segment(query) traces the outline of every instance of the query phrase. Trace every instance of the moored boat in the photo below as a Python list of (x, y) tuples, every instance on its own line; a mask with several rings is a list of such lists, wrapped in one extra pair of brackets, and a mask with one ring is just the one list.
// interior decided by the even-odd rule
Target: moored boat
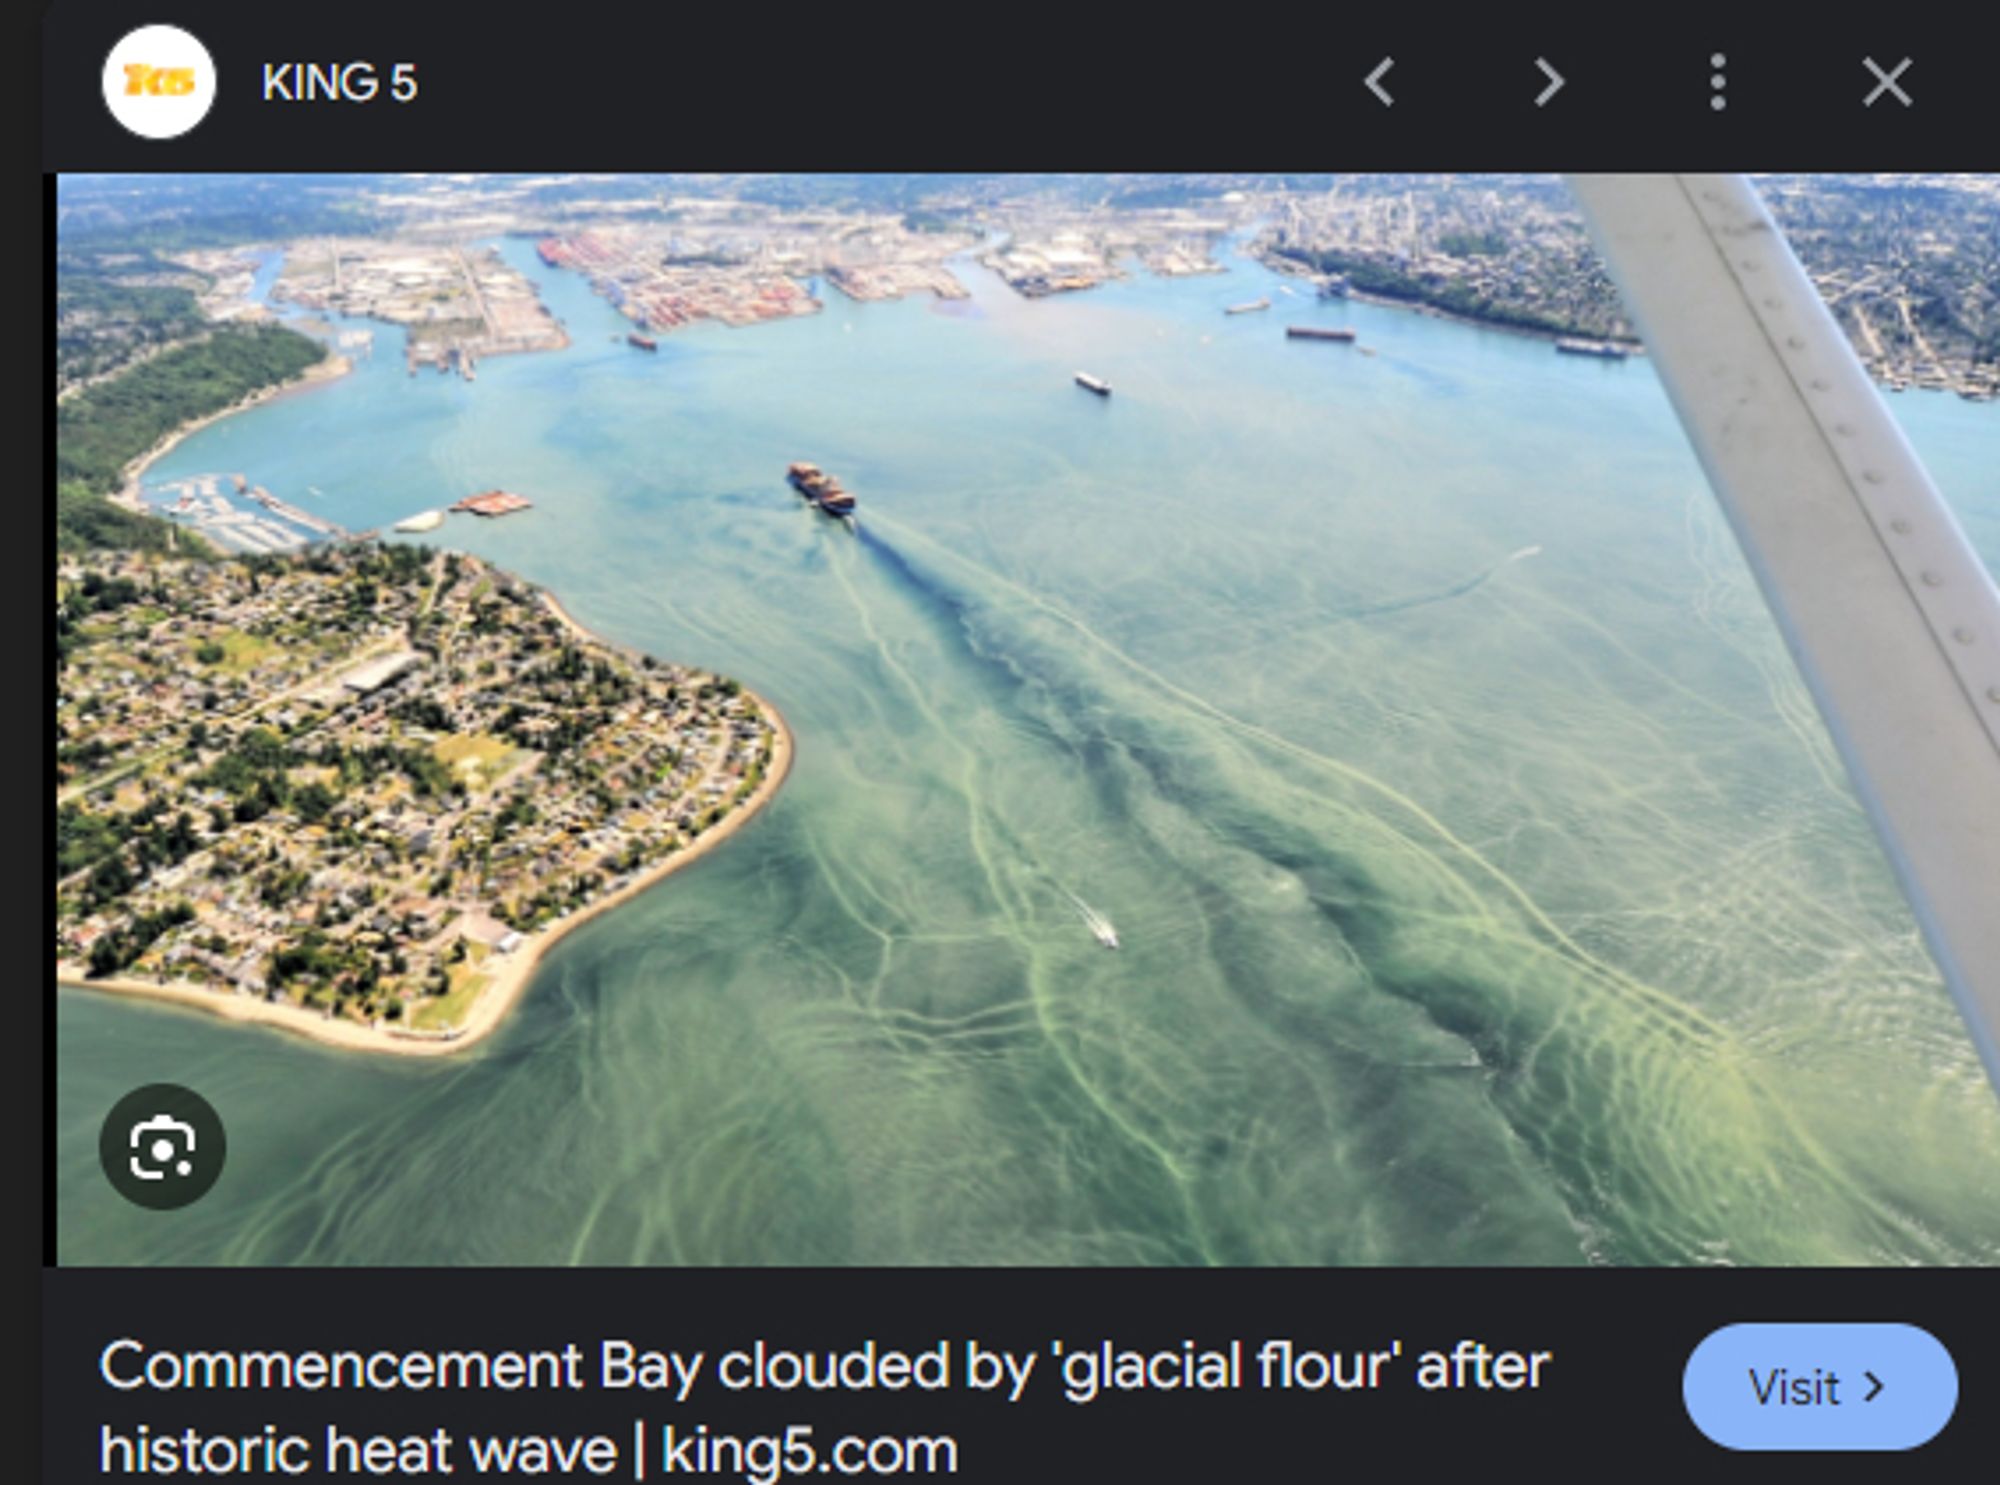
[(1629, 348), (1614, 342), (1572, 337), (1567, 337), (1556, 340), (1555, 347), (1559, 353), (1589, 356), (1605, 359), (1624, 360), (1630, 353)]

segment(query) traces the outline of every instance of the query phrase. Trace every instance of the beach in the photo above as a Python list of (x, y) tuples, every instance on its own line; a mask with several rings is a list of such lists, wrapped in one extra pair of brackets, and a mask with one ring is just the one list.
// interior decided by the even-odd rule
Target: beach
[[(748, 687), (744, 692), (771, 722), (774, 732), (771, 762), (756, 790), (722, 820), (691, 843), (640, 872), (630, 882), (534, 933), (526, 934), (513, 952), (487, 958), (492, 977), (457, 1028), (437, 1033), (418, 1032), (384, 1023), (370, 1025), (325, 1012), (186, 980), (156, 981), (125, 977), (89, 978), (77, 964), (57, 964), (58, 984), (160, 1001), (201, 1010), (235, 1022), (265, 1025), (345, 1049), (429, 1058), (462, 1052), (496, 1031), (524, 992), (542, 956), (570, 931), (636, 896), (717, 848), (774, 798), (790, 770), (795, 740), (781, 713)], [(619, 649), (583, 627), (546, 591), (545, 604), (564, 626), (585, 642)]]

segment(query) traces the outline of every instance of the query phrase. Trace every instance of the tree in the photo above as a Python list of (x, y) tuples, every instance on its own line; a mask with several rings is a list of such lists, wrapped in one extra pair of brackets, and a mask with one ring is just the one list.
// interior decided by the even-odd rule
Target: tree
[(129, 892), (137, 882), (121, 856), (115, 854), (99, 865), (91, 875), (89, 894), (94, 903), (113, 901)]
[(107, 932), (98, 938), (92, 947), (89, 959), (91, 973), (99, 977), (111, 974), (123, 966), (122, 941), (117, 933)]

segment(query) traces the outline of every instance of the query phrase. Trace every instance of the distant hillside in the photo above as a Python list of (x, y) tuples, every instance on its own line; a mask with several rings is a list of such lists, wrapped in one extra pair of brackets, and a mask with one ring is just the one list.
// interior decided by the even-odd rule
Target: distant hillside
[(133, 189), (132, 177), (79, 175), (58, 178), (58, 246), (64, 252), (169, 253), (191, 248), (274, 242), (311, 235), (364, 235), (377, 229), (380, 217), (368, 196), (385, 178), (373, 176), (311, 175), (246, 176), (225, 173), (146, 176), (143, 191)]
[(320, 343), (282, 327), (220, 327), (202, 341), (170, 350), (58, 405), (56, 503), (58, 549), (76, 550), (91, 546), (157, 548), (165, 546), (166, 523), (112, 506), (103, 497), (119, 487), (125, 467), (183, 424), (225, 409), (252, 393), (295, 377), (328, 354)]
[[(58, 388), (112, 371), (167, 344), (197, 335), (205, 327), (192, 284), (201, 282), (195, 274), (147, 257), (129, 272), (112, 273), (71, 257), (58, 260), (56, 311), (56, 384)], [(173, 273), (186, 282), (167, 281)]]

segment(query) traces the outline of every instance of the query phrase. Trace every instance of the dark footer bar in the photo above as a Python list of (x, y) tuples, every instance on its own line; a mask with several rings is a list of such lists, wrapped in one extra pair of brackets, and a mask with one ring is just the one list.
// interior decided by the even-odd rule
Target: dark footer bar
[(2000, 1380), (1978, 1320), (1998, 1312), (1994, 1272), (1588, 1271), (991, 1272), (987, 1271), (222, 1271), (60, 1269), (44, 1276), (45, 1480), (70, 1482), (168, 1474), (320, 1479), (464, 1476), (660, 1479), (1236, 1480), (1275, 1477), (1319, 1460), (1328, 1479), (1365, 1460), (1424, 1468), (1532, 1459), (1538, 1468), (1644, 1460), (1673, 1468), (1710, 1467), (1735, 1452), (1823, 1467), (1831, 1453), (1917, 1450), (1926, 1468), (1953, 1479), (1991, 1462), (2000, 1433), (1990, 1401)]

